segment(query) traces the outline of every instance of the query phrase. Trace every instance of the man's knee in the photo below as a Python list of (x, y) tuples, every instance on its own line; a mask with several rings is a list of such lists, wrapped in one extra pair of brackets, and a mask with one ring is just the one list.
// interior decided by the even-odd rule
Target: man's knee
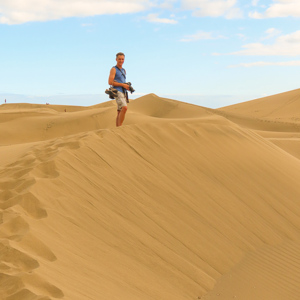
[(127, 106), (123, 106), (121, 110), (125, 113), (127, 110)]

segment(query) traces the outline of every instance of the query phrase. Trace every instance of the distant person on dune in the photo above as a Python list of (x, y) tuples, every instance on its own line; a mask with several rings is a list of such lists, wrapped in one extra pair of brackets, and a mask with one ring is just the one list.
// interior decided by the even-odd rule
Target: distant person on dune
[(117, 94), (116, 102), (118, 106), (118, 112), (116, 120), (116, 125), (117, 127), (122, 125), (125, 118), (125, 115), (127, 111), (127, 90), (129, 90), (129, 86), (126, 82), (126, 72), (124, 68), (122, 68), (125, 58), (125, 54), (120, 52), (115, 55), (117, 56), (116, 57), (117, 65), (113, 67), (110, 71), (110, 73), (108, 81), (109, 85), (112, 85), (118, 91)]

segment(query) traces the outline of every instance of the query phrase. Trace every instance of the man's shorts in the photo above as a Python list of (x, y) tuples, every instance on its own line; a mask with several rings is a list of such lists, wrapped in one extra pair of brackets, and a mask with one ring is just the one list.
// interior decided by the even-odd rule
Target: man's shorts
[(124, 94), (122, 92), (118, 91), (117, 94), (117, 98), (115, 98), (118, 108), (118, 109), (116, 110), (121, 111), (122, 107), (128, 106), (127, 105), (126, 98)]

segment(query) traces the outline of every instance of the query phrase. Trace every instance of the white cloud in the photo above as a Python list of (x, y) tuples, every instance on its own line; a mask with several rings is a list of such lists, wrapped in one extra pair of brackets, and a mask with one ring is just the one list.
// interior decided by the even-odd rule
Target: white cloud
[(300, 66), (300, 61), (296, 61), (278, 62), (267, 62), (259, 61), (261, 62), (246, 63), (242, 63), (237, 65), (233, 65), (229, 66), (230, 68), (239, 67), (246, 67), (246, 68), (250, 67), (254, 67), (273, 66)]
[(158, 14), (148, 14), (148, 16), (144, 18), (149, 22), (154, 23), (174, 24), (176, 24), (179, 22), (173, 19), (164, 18), (160, 18), (159, 19)]
[(249, 13), (249, 16), (253, 18), (259, 19), (266, 18), (287, 17), (291, 16), (296, 17), (300, 17), (300, 1), (298, 0), (273, 0), (273, 3), (262, 13), (257, 12), (257, 11)]
[(179, 41), (184, 42), (191, 42), (201, 40), (210, 40), (224, 38), (226, 37), (222, 36), (213, 36), (211, 32), (210, 32), (199, 31), (194, 34), (190, 35), (186, 35), (184, 38)]
[(150, 0), (127, 0), (123, 1), (119, 0), (37, 0), (1, 0), (0, 7), (0, 24), (20, 24), (33, 21), (44, 21), (60, 19), (68, 17), (82, 17), (106, 14), (117, 14), (132, 13), (142, 11), (146, 9), (150, 6)]
[(182, 6), (184, 9), (193, 10), (193, 15), (195, 16), (202, 17), (206, 16), (217, 17), (224, 16), (229, 19), (238, 18), (242, 18), (242, 12), (239, 8), (235, 6), (237, 1), (235, 0), (182, 0)]
[(263, 15), (262, 14), (255, 11), (256, 12), (251, 12), (249, 13), (249, 17), (255, 19), (263, 19)]
[(280, 30), (273, 28), (269, 28), (269, 29), (265, 31), (266, 35), (264, 38), (263, 36), (263, 40), (272, 38), (280, 34), (281, 32)]
[(162, 1), (164, 2), (160, 4), (157, 6), (163, 9), (167, 9), (172, 10), (174, 6), (174, 4), (178, 1), (176, 0), (164, 0), (166, 1)]
[(300, 55), (300, 30), (293, 33), (286, 35), (281, 36), (276, 39), (275, 43), (271, 44), (255, 43), (243, 45), (244, 50), (243, 50), (229, 54), (238, 55), (263, 55), (270, 56), (268, 55), (289, 56), (296, 56)]
[(248, 39), (246, 35), (242, 34), (236, 34), (236, 36), (237, 36), (242, 40), (247, 40)]

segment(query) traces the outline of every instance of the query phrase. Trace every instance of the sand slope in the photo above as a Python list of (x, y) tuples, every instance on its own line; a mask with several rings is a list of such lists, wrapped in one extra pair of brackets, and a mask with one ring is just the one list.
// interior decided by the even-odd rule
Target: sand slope
[(218, 114), (236, 123), (245, 128), (250, 128), (254, 131), (297, 158), (300, 158), (300, 106), (300, 89), (292, 91), (247, 102), (222, 108), (214, 111)]
[[(111, 101), (88, 108), (33, 105), (0, 105), (1, 146), (0, 156), (0, 300), (29, 300), (64, 299), (68, 300), (107, 299), (239, 299), (243, 300), (278, 299), (299, 299), (300, 289), (300, 188), (299, 184), (300, 172), (299, 154), (294, 142), (298, 143), (299, 133), (297, 121), (290, 127), (280, 122), (269, 115), (268, 127), (249, 110), (236, 107), (213, 110), (163, 98), (151, 94), (130, 102), (124, 127), (114, 128), (116, 105)], [(286, 94), (274, 97), (276, 105), (281, 101), (289, 124), (293, 122), (285, 104)], [(265, 114), (268, 106), (270, 112), (275, 109), (271, 100), (267, 98), (268, 104), (261, 100), (254, 100), (250, 107), (264, 105)], [(290, 109), (296, 113), (295, 103)]]

